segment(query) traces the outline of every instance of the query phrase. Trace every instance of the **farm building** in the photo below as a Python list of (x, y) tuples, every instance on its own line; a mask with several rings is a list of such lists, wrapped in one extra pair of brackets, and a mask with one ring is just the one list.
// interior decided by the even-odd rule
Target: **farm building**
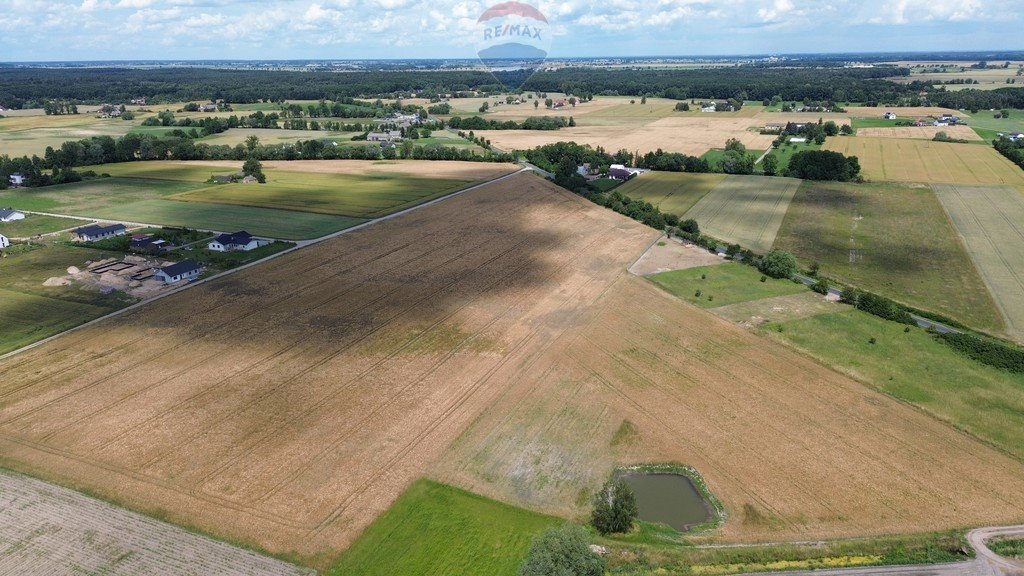
[(86, 242), (90, 242), (116, 236), (124, 235), (126, 232), (126, 227), (122, 224), (115, 224), (110, 226), (92, 225), (78, 228), (73, 231), (73, 236), (77, 241)]
[(241, 231), (230, 234), (222, 234), (218, 236), (212, 241), (208, 243), (208, 249), (217, 252), (244, 251), (249, 251), (269, 244), (270, 241), (263, 239), (255, 238), (246, 231)]
[(764, 127), (765, 131), (774, 132), (779, 132), (783, 131), (786, 127), (786, 123), (766, 123)]
[(19, 187), (24, 185), (25, 178), (24, 174), (19, 172), (9, 175), (9, 185), (13, 187)]
[(0, 233), (0, 249), (2, 249), (6, 248), (10, 246), (10, 242), (8, 238)]
[(210, 112), (216, 112), (218, 108), (216, 103), (210, 103), (209, 104), (205, 104), (200, 107), (200, 111), (209, 113)]
[(887, 112), (883, 114), (883, 118), (887, 120), (894, 120), (898, 118), (897, 114), (893, 112)]
[(21, 212), (17, 211), (12, 208), (0, 208), (0, 222), (10, 222), (18, 220), (22, 220), (25, 218), (25, 214)]
[(629, 167), (619, 164), (610, 165), (608, 176), (611, 178), (619, 180), (627, 180), (642, 173), (642, 170), (637, 168)]
[(148, 234), (137, 234), (132, 236), (130, 243), (130, 248), (134, 251), (157, 255), (161, 254), (175, 247), (167, 241)]
[(202, 270), (201, 264), (190, 259), (161, 268), (155, 275), (156, 278), (161, 280), (168, 284), (172, 284), (180, 281), (193, 279), (199, 276)]
[(402, 139), (401, 131), (395, 130), (384, 132), (372, 132), (367, 135), (367, 140), (373, 142), (390, 142)]

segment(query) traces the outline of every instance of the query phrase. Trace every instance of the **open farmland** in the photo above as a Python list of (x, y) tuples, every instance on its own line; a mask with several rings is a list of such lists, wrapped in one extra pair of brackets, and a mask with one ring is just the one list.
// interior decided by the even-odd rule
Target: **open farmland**
[(807, 265), (819, 263), (825, 276), (898, 300), (912, 306), (943, 314), (980, 329), (1001, 330), (1003, 323), (988, 290), (931, 188), (927, 186), (891, 183), (873, 184), (851, 184), (804, 181), (792, 200), (774, 247), (792, 252)]
[(791, 201), (800, 183), (796, 179), (750, 176), (729, 176), (699, 201), (684, 216), (695, 219), (701, 227), (701, 231), (726, 242), (737, 243), (746, 248), (763, 253), (770, 250)]
[(1006, 322), (1006, 331), (1019, 341), (1024, 342), (1024, 190), (1018, 188), (990, 186), (936, 185), (935, 189), (939, 199), (947, 211), (990, 291)]
[(110, 173), (113, 177), (43, 188), (0, 191), (0, 204), (9, 204), (17, 208), (100, 219), (225, 231), (244, 229), (253, 234), (290, 240), (317, 238), (362, 223), (366, 218), (383, 215), (429, 200), (477, 182), (512, 172), (516, 167), (510, 164), (463, 162), (401, 161), (320, 161), (266, 162), (267, 185), (222, 184), (213, 186), (205, 182), (213, 175), (234, 174), (241, 165), (236, 162), (131, 162), (88, 167), (100, 173)]
[(662, 212), (682, 216), (698, 201), (724, 180), (725, 176), (721, 174), (697, 174), (662, 172), (648, 172), (634, 178), (617, 188), (617, 191), (631, 198), (643, 200), (657, 206)]
[[(351, 138), (360, 133), (350, 132), (318, 131), (302, 130), (269, 129), (250, 128), (234, 128), (224, 132), (208, 136), (199, 141), (212, 145), (225, 145), (234, 146), (245, 143), (246, 139), (252, 136), (258, 137), (262, 145), (289, 144), (294, 144), (299, 141), (314, 140), (327, 140), (336, 139), (341, 144), (351, 140)], [(201, 117), (211, 116), (206, 114)]]
[(38, 115), (10, 115), (16, 113), (29, 111), (3, 111), (4, 118), (0, 118), (0, 153), (11, 156), (36, 155), (42, 156), (48, 146), (58, 149), (67, 140), (79, 140), (95, 136), (106, 136), (117, 137), (126, 134), (141, 123), (141, 120), (125, 121), (118, 118), (101, 119), (84, 112), (85, 107), (81, 107), (84, 113), (77, 115), (43, 115), (41, 109)]
[[(566, 515), (580, 513), (591, 492), (619, 462), (677, 461), (695, 465), (725, 504), (729, 517), (720, 539), (809, 538), (932, 529), (1017, 520), (1024, 501), (1024, 465), (947, 426), (788, 350), (686, 304), (624, 270), (658, 233), (529, 175), (522, 175), (303, 250), (142, 307), (0, 362), (0, 446), (9, 465), (74, 485), (195, 527), (324, 566), (423, 474), (514, 504)], [(637, 434), (617, 434), (629, 419)]]
[(919, 140), (858, 137), (828, 138), (824, 148), (859, 158), (863, 176), (870, 180), (885, 181), (966, 184), (1024, 184), (1024, 172), (989, 146), (938, 142)]
[(552, 131), (526, 130), (487, 130), (475, 131), (476, 135), (490, 140), (495, 147), (504, 150), (524, 150), (555, 142), (569, 141), (603, 147), (611, 151), (623, 149), (645, 153), (660, 148), (666, 151), (699, 156), (713, 148), (723, 146), (727, 139), (736, 138), (742, 142), (750, 149), (767, 149), (773, 141), (773, 136), (760, 134), (755, 128), (761, 123), (750, 118), (736, 117), (708, 113), (699, 116), (685, 115), (662, 118), (645, 124), (625, 123), (621, 125), (584, 125)]
[(250, 576), (308, 575), (311, 571), (220, 542), (193, 534), (180, 528), (124, 510), (74, 491), (34, 479), (0, 470), (0, 571), (5, 574), (17, 574), (26, 576), (62, 574), (101, 574), (113, 576), (133, 576), (143, 574), (181, 575), (208, 574), (244, 574)]
[(859, 128), (856, 133), (860, 137), (872, 137), (906, 139), (919, 139), (932, 140), (940, 132), (947, 134), (951, 138), (972, 141), (981, 141), (982, 139), (972, 128), (965, 125), (943, 127), (933, 126), (904, 126)]
[(27, 238), (42, 234), (47, 234), (83, 225), (89, 223), (75, 219), (27, 214), (25, 219), (6, 223), (0, 223), (0, 233), (10, 238)]

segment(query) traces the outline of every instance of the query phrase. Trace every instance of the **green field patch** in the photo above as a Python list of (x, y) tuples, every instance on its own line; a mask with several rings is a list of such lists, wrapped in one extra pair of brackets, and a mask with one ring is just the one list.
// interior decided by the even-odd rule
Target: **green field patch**
[(663, 213), (681, 215), (687, 213), (696, 203), (724, 180), (726, 175), (710, 173), (700, 174), (663, 172), (648, 172), (623, 184), (617, 191), (631, 198), (646, 201), (659, 208)]
[[(701, 158), (708, 162), (712, 169), (720, 169), (721, 163), (725, 156), (725, 150), (715, 148), (704, 153)], [(760, 150), (748, 149), (746, 154), (753, 156), (755, 160), (761, 157), (765, 152), (765, 150)]]
[(124, 178), (101, 178), (74, 183), (40, 188), (22, 188), (0, 192), (0, 205), (10, 205), (16, 208), (35, 211), (59, 213), (78, 216), (93, 217), (99, 212), (112, 207), (125, 207), (137, 202), (158, 199), (197, 188), (200, 184), (174, 181)]
[(299, 240), (316, 238), (354, 226), (366, 220), (358, 218), (244, 206), (223, 205), (194, 202), (182, 202), (158, 199), (143, 201), (125, 205), (114, 205), (91, 214), (96, 218), (227, 232), (245, 230), (254, 235), (289, 240)]
[(429, 480), (420, 480), (412, 485), (391, 507), (373, 523), (326, 574), (330, 576), (357, 574), (364, 576), (389, 576), (399, 574), (406, 576), (445, 576), (459, 574), (515, 575), (526, 554), (533, 536), (544, 529), (562, 523), (561, 519), (535, 513)]
[(82, 225), (87, 223), (79, 220), (49, 216), (27, 214), (25, 219), (6, 223), (0, 223), (0, 233), (9, 238), (26, 238), (41, 234), (46, 234)]
[(763, 254), (771, 249), (790, 203), (801, 181), (794, 179), (757, 176), (729, 176), (702, 198), (684, 216), (695, 219), (703, 232), (725, 242), (737, 243), (744, 247)]
[(724, 264), (672, 271), (653, 275), (648, 278), (675, 295), (702, 308), (711, 308), (799, 293), (808, 291), (806, 287), (788, 280), (779, 280), (767, 278), (765, 282), (761, 282), (762, 274), (752, 267), (734, 262)]
[(984, 283), (932, 190), (928, 186), (890, 183), (876, 184), (857, 184), (804, 182), (796, 193), (780, 230), (774, 247), (794, 253), (805, 265), (819, 263), (823, 275), (894, 299), (915, 307), (943, 314), (975, 327), (996, 330), (1002, 327), (1002, 320)]
[(790, 343), (808, 352), (828, 365), (852, 375), (888, 394), (917, 405), (938, 417), (1020, 458), (1024, 458), (1024, 375), (1007, 373), (981, 364), (957, 353), (922, 330), (887, 321), (857, 310), (850, 310), (765, 326), (761, 332)]
[(81, 167), (81, 171), (91, 170), (101, 174), (106, 173), (112, 176), (130, 178), (138, 178), (202, 183), (208, 180), (214, 175), (225, 175), (235, 173), (239, 170), (221, 166), (209, 166), (200, 164), (169, 161), (147, 161), (143, 162), (128, 162)]
[(267, 184), (231, 184), (215, 185), (173, 196), (172, 200), (253, 207), (364, 218), (379, 217), (450, 193), (468, 185), (469, 181), (410, 177), (398, 174), (359, 175), (291, 172), (280, 170), (267, 170)]
[[(861, 117), (851, 119), (851, 127), (855, 129), (866, 128), (893, 128), (898, 127), (901, 123), (905, 124), (909, 120), (906, 118), (899, 118), (890, 120), (880, 117), (873, 117), (869, 118)], [(879, 109), (881, 114), (883, 109)]]
[(0, 355), (61, 332), (106, 314), (114, 309), (13, 291), (0, 288), (0, 317), (3, 321), (0, 331)]
[(821, 146), (811, 141), (803, 143), (794, 143), (788, 142), (780, 147), (772, 151), (778, 160), (777, 169), (777, 173), (781, 173), (788, 166), (792, 156), (798, 152), (812, 150), (820, 150)]

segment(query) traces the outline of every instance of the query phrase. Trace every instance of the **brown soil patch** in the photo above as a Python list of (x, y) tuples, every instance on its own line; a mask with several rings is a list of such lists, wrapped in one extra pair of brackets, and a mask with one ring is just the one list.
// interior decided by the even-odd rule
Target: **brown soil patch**
[(675, 239), (662, 237), (658, 242), (651, 246), (629, 270), (633, 274), (640, 276), (645, 276), (674, 270), (678, 270), (724, 263), (725, 259), (698, 246)]

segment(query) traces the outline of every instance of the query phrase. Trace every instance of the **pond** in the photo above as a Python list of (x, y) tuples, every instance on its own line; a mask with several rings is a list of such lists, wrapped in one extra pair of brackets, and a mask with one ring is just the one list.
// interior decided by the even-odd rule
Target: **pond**
[(639, 519), (647, 522), (662, 523), (682, 532), (687, 530), (712, 518), (712, 510), (692, 481), (686, 475), (666, 473), (626, 473), (621, 476), (635, 493), (638, 507)]

